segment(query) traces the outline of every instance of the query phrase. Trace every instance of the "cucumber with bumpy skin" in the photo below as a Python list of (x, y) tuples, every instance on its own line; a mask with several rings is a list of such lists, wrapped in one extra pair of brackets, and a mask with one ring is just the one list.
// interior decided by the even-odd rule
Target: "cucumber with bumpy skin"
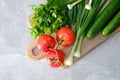
[(115, 16), (108, 24), (103, 30), (102, 33), (103, 36), (108, 36), (115, 30), (119, 27), (120, 23), (120, 10)]
[(120, 9), (120, 0), (112, 0), (105, 8), (101, 13), (96, 19), (94, 23), (92, 25), (87, 34), (87, 38), (91, 39), (92, 38), (93, 38), (102, 30), (112, 17), (113, 16), (117, 13), (115, 12), (118, 12)]

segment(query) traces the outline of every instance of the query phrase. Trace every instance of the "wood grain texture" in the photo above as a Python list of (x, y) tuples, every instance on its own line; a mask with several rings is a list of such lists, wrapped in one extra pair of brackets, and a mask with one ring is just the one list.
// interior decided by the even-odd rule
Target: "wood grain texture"
[[(120, 27), (115, 31), (111, 34), (111, 35), (107, 37), (103, 37), (100, 32), (95, 38), (94, 38), (90, 40), (86, 38), (84, 39), (81, 50), (81, 57), (79, 58), (75, 58), (74, 56), (74, 63), (84, 56), (88, 53), (95, 48), (108, 39), (114, 35), (118, 32), (120, 32)], [(72, 48), (72, 44), (71, 46), (65, 47), (60, 47), (60, 49), (62, 49), (66, 55), (66, 59), (67, 58)], [(29, 27), (33, 27), (34, 25), (29, 22), (29, 21), (33, 16), (33, 14), (29, 16), (27, 20)], [(28, 55), (29, 51), (28, 50), (31, 49), (31, 46), (28, 46), (27, 52)], [(39, 60), (45, 56), (46, 55), (41, 54), (41, 58)], [(68, 67), (65, 63), (65, 68)], [(54, 37), (55, 37), (55, 34), (51, 35)], [(35, 43), (33, 41), (33, 43), (31, 45)], [(35, 40), (35, 42), (36, 42), (36, 41)], [(32, 46), (32, 48), (33, 48), (33, 47)]]

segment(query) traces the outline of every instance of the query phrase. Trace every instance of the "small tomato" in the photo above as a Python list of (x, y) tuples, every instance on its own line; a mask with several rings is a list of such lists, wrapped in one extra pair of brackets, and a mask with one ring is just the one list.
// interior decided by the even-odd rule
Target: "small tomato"
[[(65, 57), (64, 53), (60, 50), (49, 50), (46, 56), (47, 61), (50, 66), (56, 68), (60, 67), (63, 63), (65, 59)], [(58, 56), (56, 55), (58, 54)], [(57, 51), (57, 54), (56, 53)]]
[(56, 38), (58, 42), (62, 40), (63, 40), (62, 44), (60, 45), (64, 46), (68, 46), (71, 45), (74, 41), (75, 39), (75, 35), (72, 29), (67, 27), (62, 27), (62, 28), (58, 30), (56, 34)]
[(54, 48), (55, 44), (55, 40), (54, 39), (51, 35), (45, 34), (44, 34), (38, 38), (37, 41), (37, 46), (39, 50), (43, 52), (47, 52), (49, 48)]

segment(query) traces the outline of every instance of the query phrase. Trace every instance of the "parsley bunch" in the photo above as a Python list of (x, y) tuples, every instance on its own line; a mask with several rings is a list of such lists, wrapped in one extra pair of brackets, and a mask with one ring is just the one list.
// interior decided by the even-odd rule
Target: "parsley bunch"
[(50, 7), (46, 4), (40, 4), (39, 6), (35, 5), (32, 5), (32, 9), (34, 10), (34, 17), (29, 21), (36, 26), (33, 26), (35, 27), (30, 28), (30, 35), (34, 38), (36, 38), (43, 34), (51, 34), (57, 31), (57, 30), (65, 25), (66, 25), (67, 19), (66, 15), (67, 9), (63, 9), (61, 10), (55, 9), (51, 7)]

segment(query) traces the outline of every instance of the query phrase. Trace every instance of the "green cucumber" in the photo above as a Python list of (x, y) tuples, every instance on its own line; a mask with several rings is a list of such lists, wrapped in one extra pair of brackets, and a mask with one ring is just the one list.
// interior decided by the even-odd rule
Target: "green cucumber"
[(105, 26), (109, 21), (116, 13), (117, 12), (120, 10), (120, 0), (112, 0), (104, 9), (101, 13), (96, 19), (94, 23), (92, 25), (87, 34), (87, 38), (89, 38), (90, 39), (95, 37)]
[(108, 24), (103, 30), (102, 33), (103, 36), (108, 36), (119, 27), (120, 23), (120, 10), (115, 16)]

